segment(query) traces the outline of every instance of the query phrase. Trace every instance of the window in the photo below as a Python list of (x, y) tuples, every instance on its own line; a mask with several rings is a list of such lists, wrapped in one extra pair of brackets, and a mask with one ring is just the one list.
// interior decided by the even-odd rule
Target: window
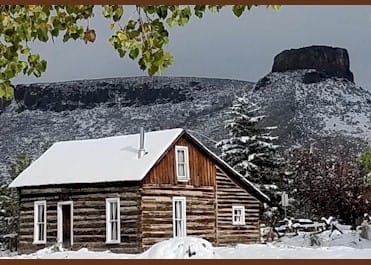
[(106, 243), (120, 243), (120, 199), (118, 198), (107, 198), (106, 201)]
[(46, 242), (46, 201), (38, 201), (34, 202), (34, 244), (45, 244)]
[(245, 207), (243, 206), (233, 206), (232, 209), (232, 221), (233, 225), (244, 225), (245, 223)]
[(189, 165), (188, 152), (188, 148), (185, 146), (177, 146), (175, 147), (176, 157), (176, 164), (177, 180), (180, 181), (188, 181), (189, 179)]
[(186, 236), (186, 201), (185, 197), (173, 197), (173, 236), (176, 237), (182, 237)]

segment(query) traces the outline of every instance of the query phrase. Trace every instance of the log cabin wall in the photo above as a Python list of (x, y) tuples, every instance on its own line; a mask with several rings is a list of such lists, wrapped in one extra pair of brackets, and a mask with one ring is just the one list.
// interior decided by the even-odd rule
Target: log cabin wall
[(216, 219), (215, 208), (214, 187), (210, 186), (196, 187), (192, 185), (184, 185), (180, 186), (167, 184), (144, 184), (141, 191), (142, 205), (141, 204), (142, 220), (141, 226), (142, 236), (142, 249), (147, 249), (152, 245), (163, 240), (173, 238), (173, 211), (172, 198), (175, 196), (184, 196), (186, 199), (186, 230), (187, 236), (194, 236), (201, 237), (215, 244), (215, 225)]
[[(20, 190), (20, 215), (19, 238), (19, 251), (22, 253), (30, 253), (45, 247), (54, 245), (57, 240), (57, 203), (63, 201), (73, 201), (73, 244), (72, 249), (76, 250), (85, 247), (94, 250), (110, 250), (114, 252), (136, 253), (141, 251), (140, 244), (140, 233), (139, 229), (140, 217), (139, 208), (140, 204), (139, 183), (131, 185), (125, 184), (98, 186), (89, 184), (89, 188), (83, 188), (84, 185), (70, 187), (56, 188), (24, 188)], [(106, 244), (106, 198), (120, 198), (121, 239), (121, 243), (117, 244)], [(34, 201), (46, 200), (47, 204), (47, 244), (33, 244), (34, 230)]]
[[(216, 178), (217, 212), (217, 245), (224, 245), (242, 243), (255, 243), (260, 241), (260, 230), (259, 226), (260, 218), (260, 212), (261, 202), (250, 194), (224, 173), (221, 169), (217, 168)], [(232, 206), (238, 206), (241, 205), (245, 206), (245, 225), (232, 225)]]
[(189, 165), (191, 180), (186, 184), (191, 185), (196, 187), (209, 186), (215, 186), (215, 177), (216, 171), (214, 162), (187, 139), (186, 134), (179, 139), (173, 145), (148, 174), (143, 181), (144, 184), (167, 184), (178, 185), (179, 183), (176, 179), (175, 149), (176, 145), (184, 146), (188, 146), (189, 158)]
[[(173, 237), (173, 211), (172, 198), (175, 196), (181, 196), (186, 197), (187, 235), (201, 237), (215, 244), (216, 205), (215, 204), (215, 182), (216, 170), (214, 162), (197, 147), (189, 141), (186, 136), (182, 136), (164, 155), (144, 179), (141, 194), (142, 203), (141, 207), (142, 217), (142, 246), (145, 250), (155, 243)], [(190, 180), (187, 182), (178, 182), (176, 176), (175, 145), (188, 146), (189, 160)]]

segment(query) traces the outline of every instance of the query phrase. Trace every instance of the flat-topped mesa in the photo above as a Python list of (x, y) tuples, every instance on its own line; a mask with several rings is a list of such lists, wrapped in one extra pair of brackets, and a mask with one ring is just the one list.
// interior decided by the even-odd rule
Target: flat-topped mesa
[(310, 46), (296, 49), (285, 50), (274, 57), (274, 61), (272, 69), (272, 72), (285, 72), (290, 70), (311, 69), (317, 69), (315, 76), (308, 76), (308, 80), (304, 83), (310, 83), (317, 82), (313, 79), (335, 77), (344, 78), (354, 83), (353, 74), (349, 68), (349, 56), (346, 49), (326, 46)]

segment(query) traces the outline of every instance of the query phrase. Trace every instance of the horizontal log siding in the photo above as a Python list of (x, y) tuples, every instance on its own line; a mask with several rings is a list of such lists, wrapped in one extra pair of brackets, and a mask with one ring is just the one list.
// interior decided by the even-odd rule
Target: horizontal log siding
[[(218, 245), (224, 245), (242, 243), (254, 243), (259, 241), (260, 235), (259, 225), (260, 215), (260, 208), (261, 202), (251, 195), (237, 184), (217, 167), (216, 183), (217, 197), (217, 240)], [(239, 205), (245, 206), (245, 225), (232, 225), (232, 206)]]
[[(142, 183), (149, 184), (161, 184), (184, 185), (182, 184), (192, 185), (196, 187), (211, 186), (215, 186), (215, 165), (211, 159), (210, 159), (194, 145), (187, 140), (186, 136), (183, 136), (175, 142), (171, 148), (167, 151), (163, 157), (154, 167), (145, 178)], [(175, 148), (176, 145), (184, 146), (188, 146), (189, 158), (190, 179), (187, 183), (181, 182), (177, 182), (176, 177), (176, 171)]]
[[(141, 251), (140, 246), (140, 232), (138, 229), (140, 221), (140, 214), (139, 209), (140, 203), (139, 184), (135, 186), (127, 187), (122, 185), (86, 188), (54, 188), (24, 189), (20, 190), (20, 216), (19, 239), (19, 251), (22, 253), (29, 253), (45, 247), (55, 244), (57, 240), (57, 203), (61, 201), (73, 201), (73, 249), (79, 249), (83, 247), (95, 250), (105, 250), (109, 249), (115, 252), (120, 252), (133, 253)], [(120, 197), (121, 233), (121, 244), (106, 244), (106, 208), (105, 199)], [(47, 200), (47, 243), (38, 245), (33, 244), (34, 224), (34, 201)]]
[(215, 242), (215, 209), (214, 186), (197, 187), (190, 185), (182, 186), (161, 184), (144, 184), (141, 191), (142, 205), (141, 203), (142, 219), (141, 229), (142, 233), (142, 245), (143, 249), (147, 249), (152, 245), (163, 240), (173, 238), (172, 201), (173, 196), (182, 196), (186, 197), (186, 216), (187, 220), (186, 225), (188, 236), (194, 236), (201, 237), (213, 243)]

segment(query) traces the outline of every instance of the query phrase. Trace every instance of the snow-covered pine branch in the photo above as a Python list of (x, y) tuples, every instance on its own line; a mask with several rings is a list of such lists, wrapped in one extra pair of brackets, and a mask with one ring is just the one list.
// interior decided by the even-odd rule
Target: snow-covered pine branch
[[(263, 179), (267, 179), (267, 172), (272, 172), (273, 168), (277, 165), (277, 150), (278, 146), (274, 141), (278, 140), (278, 136), (272, 136), (271, 133), (277, 128), (272, 126), (268, 127), (263, 126), (266, 116), (262, 111), (260, 107), (250, 101), (245, 95), (241, 97), (236, 97), (228, 113), (229, 119), (225, 121), (225, 127), (228, 131), (230, 137), (221, 141), (216, 145), (221, 151), (221, 157), (244, 176), (253, 182), (262, 184)], [(273, 183), (264, 183), (268, 185)]]

